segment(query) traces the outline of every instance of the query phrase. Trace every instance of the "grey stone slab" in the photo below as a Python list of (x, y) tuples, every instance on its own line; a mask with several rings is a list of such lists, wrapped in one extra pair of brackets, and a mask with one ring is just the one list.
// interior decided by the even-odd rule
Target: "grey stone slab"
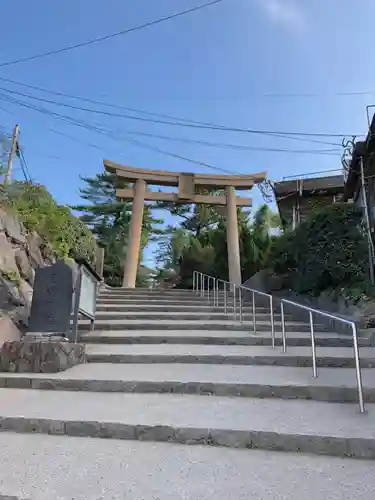
[[(167, 307), (160, 311), (141, 310), (127, 311), (116, 311), (110, 312), (108, 311), (98, 312), (95, 316), (97, 322), (112, 320), (117, 320), (126, 321), (135, 319), (142, 320), (177, 320), (179, 321), (197, 319), (198, 320), (218, 320), (227, 321), (229, 315), (222, 312), (184, 312), (186, 311), (181, 312), (170, 311)], [(262, 324), (271, 324), (270, 315), (268, 314), (257, 314), (257, 323)], [(249, 314), (244, 316), (244, 322), (252, 325), (252, 315)], [(277, 323), (281, 324), (281, 316), (275, 315), (274, 320)], [(305, 324), (291, 321), (292, 324)]]
[[(122, 319), (118, 320), (110, 319), (97, 320), (94, 327), (99, 330), (132, 330), (136, 329), (141, 330), (158, 330), (162, 329), (169, 330), (195, 330), (199, 329), (210, 330), (228, 330), (251, 331), (253, 327), (253, 323), (249, 320), (242, 323), (238, 321), (228, 320), (181, 320), (177, 318), (170, 320), (154, 319), (151, 318), (147, 319)], [(288, 322), (287, 326), (288, 332), (292, 331), (309, 331), (309, 326), (305, 323)], [(257, 321), (257, 331), (270, 331), (270, 321)], [(90, 322), (86, 320), (79, 320), (79, 329), (83, 331), (90, 329)], [(280, 322), (275, 322), (275, 330), (281, 332), (281, 326)]]
[(247, 500), (251, 499), (274, 500), (372, 500), (375, 488), (374, 461), (341, 458), (255, 450), (251, 451), (198, 446), (190, 447), (177, 444), (36, 435), (22, 435), (3, 433), (0, 437), (1, 454), (0, 465), (2, 471), (1, 488), (2, 493), (37, 500), (97, 500), (101, 498), (105, 500), (175, 500)]
[[(179, 298), (173, 297), (169, 298), (151, 297), (141, 297), (138, 296), (134, 297), (130, 297), (122, 298), (110, 297), (108, 298), (98, 297), (97, 305), (126, 305), (139, 304), (143, 305), (147, 304), (158, 305), (173, 305), (178, 306), (183, 305), (200, 306), (205, 305), (213, 307), (213, 303), (208, 301), (197, 298)], [(224, 307), (223, 302), (220, 302), (220, 307)], [(232, 302), (228, 302), (228, 306), (231, 306)], [(258, 310), (263, 310), (260, 306)]]
[(29, 332), (43, 332), (51, 334), (56, 333), (68, 336), (70, 328), (70, 321), (73, 297), (72, 297), (74, 282), (73, 271), (70, 266), (61, 261), (51, 266), (36, 269), (31, 310), (28, 325)]
[(288, 401), (272, 399), (251, 399), (222, 397), (139, 394), (104, 394), (99, 397), (92, 393), (62, 392), (15, 389), (0, 389), (3, 404), (7, 409), (0, 420), (0, 428), (6, 431), (49, 433), (61, 433), (61, 423), (66, 434), (93, 437), (111, 437), (111, 428), (115, 433), (114, 437), (124, 439), (134, 438), (161, 441), (167, 440), (187, 444), (202, 444), (235, 447), (306, 452), (365, 458), (375, 458), (375, 405), (367, 404), (367, 415), (358, 414), (356, 405), (299, 401)]
[[(96, 310), (97, 314), (109, 315), (117, 313), (120, 315), (124, 315), (137, 312), (141, 313), (146, 312), (151, 312), (158, 313), (168, 311), (175, 313), (187, 314), (192, 313), (196, 315), (210, 315), (214, 314), (219, 315), (224, 313), (224, 308), (220, 307), (196, 305), (190, 305), (182, 304), (180, 305), (164, 303), (166, 304), (151, 304), (145, 300), (145, 303), (125, 304), (106, 304), (104, 305), (98, 304)], [(262, 317), (267, 315), (269, 318), (269, 310), (265, 309), (261, 311), (257, 311), (257, 316)], [(252, 317), (252, 307), (247, 307), (243, 309), (244, 314)], [(280, 314), (275, 314), (275, 317), (281, 317)]]
[[(207, 334), (203, 329), (181, 330), (176, 329), (166, 330), (162, 329), (156, 330), (129, 330), (127, 329), (123, 331), (119, 330), (110, 331), (106, 330), (101, 331), (97, 329), (92, 332), (83, 334), (82, 338), (94, 337), (96, 336), (105, 339), (111, 336), (117, 337), (128, 336), (140, 337), (149, 336), (158, 338), (162, 336), (166, 338), (183, 337), (204, 337), (208, 336), (210, 338), (241, 338), (244, 336), (247, 338), (263, 338), (271, 336), (271, 332), (258, 332), (254, 334), (252, 330), (244, 327), (242, 330), (237, 330), (231, 331), (218, 329), (209, 331)], [(348, 340), (348, 336), (337, 334), (334, 332), (318, 332), (317, 338), (329, 338), (343, 340)], [(304, 332), (294, 331), (288, 334), (288, 339), (302, 338), (309, 339), (311, 344), (311, 337)], [(281, 338), (280, 331), (277, 338)]]
[[(354, 369), (333, 369), (325, 368), (319, 369), (319, 378), (313, 378), (311, 368), (216, 365), (160, 364), (143, 365), (111, 364), (80, 365), (60, 374), (51, 376), (38, 374), (32, 377), (23, 377), (18, 374), (0, 376), (0, 381), (4, 387), (103, 392), (154, 393), (164, 393), (251, 397), (294, 399), (312, 399), (318, 401), (357, 402), (358, 395)], [(362, 372), (365, 400), (369, 402), (375, 402), (375, 369), (364, 369)]]
[(83, 344), (67, 342), (58, 338), (54, 340), (50, 338), (40, 337), (36, 340), (26, 336), (22, 340), (9, 342), (5, 342), (2, 347), (0, 353), (0, 369), (4, 372), (21, 372), (52, 373), (61, 371), (81, 363), (85, 362), (85, 347)]
[(18, 496), (14, 496), (2, 495), (0, 493), (0, 500), (21, 500)]
[[(89, 362), (150, 363), (194, 363), (217, 364), (236, 364), (251, 365), (255, 364), (289, 366), (311, 366), (312, 360), (311, 350), (307, 347), (292, 347), (284, 354), (279, 347), (274, 349), (270, 347), (256, 346), (189, 345), (157, 344), (153, 345), (133, 344), (129, 345), (119, 344), (86, 344), (87, 359)], [(341, 347), (330, 348), (326, 347), (316, 347), (317, 366), (342, 367), (355, 367), (352, 349)], [(360, 349), (361, 363), (363, 368), (370, 368), (375, 367), (375, 348), (365, 347)]]
[[(141, 330), (127, 331), (95, 331), (88, 333), (83, 333), (80, 338), (80, 342), (91, 343), (130, 344), (196, 344), (219, 345), (260, 345), (271, 346), (271, 333), (261, 332), (257, 334), (247, 331), (237, 331), (233, 332), (226, 330), (209, 331), (201, 330), (186, 330), (182, 331), (174, 330), (152, 330), (148, 331)], [(327, 332), (318, 332), (316, 336), (316, 345), (335, 347), (343, 346), (350, 347), (354, 344), (350, 337)], [(288, 336), (288, 345), (293, 346), (311, 346), (311, 339), (307, 332), (291, 332)], [(360, 339), (360, 345), (369, 345), (369, 342), (364, 339)], [(281, 346), (281, 338), (279, 334), (276, 340), (276, 345)]]

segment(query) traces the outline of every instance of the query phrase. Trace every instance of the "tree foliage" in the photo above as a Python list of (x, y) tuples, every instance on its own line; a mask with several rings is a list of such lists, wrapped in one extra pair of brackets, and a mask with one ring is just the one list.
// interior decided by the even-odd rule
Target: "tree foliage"
[(368, 279), (368, 252), (367, 239), (362, 224), (363, 212), (354, 205), (342, 204), (335, 204), (316, 211), (293, 231), (288, 231), (275, 240), (270, 256), (270, 262), (275, 273), (287, 277), (287, 285), (297, 292), (318, 295), (323, 291), (362, 286)]
[[(181, 217), (182, 221), (178, 227), (169, 227), (166, 233), (166, 238), (159, 251), (158, 262), (166, 267), (175, 269), (180, 276), (180, 286), (191, 287), (193, 270), (197, 270), (223, 279), (228, 280), (228, 265), (226, 223), (225, 215), (220, 208), (201, 205), (196, 205), (189, 211), (185, 206), (181, 207), (170, 205), (171, 213)], [(279, 226), (279, 217), (265, 205), (258, 209), (253, 219), (243, 209), (238, 209), (238, 219), (242, 273), (243, 282), (264, 266), (268, 260), (268, 256), (273, 240), (271, 229)]]
[(3, 195), (2, 202), (17, 213), (28, 231), (35, 231), (46, 240), (46, 244), (60, 257), (71, 257), (73, 258), (82, 257), (86, 259), (90, 262), (94, 262), (96, 244), (91, 232), (85, 224), (72, 214), (69, 208), (65, 206), (58, 205), (51, 195), (43, 185), (36, 185), (29, 182), (14, 182), (8, 186), (2, 186), (3, 190)]
[[(92, 177), (86, 177), (82, 179), (86, 186), (80, 190), (81, 197), (86, 203), (72, 207), (75, 210), (81, 212), (81, 220), (90, 227), (97, 240), (98, 244), (105, 248), (104, 277), (107, 283), (113, 286), (121, 286), (123, 276), (127, 242), (131, 217), (132, 203), (128, 201), (117, 201), (116, 196), (116, 189), (124, 186), (118, 178), (110, 173), (104, 172)], [(152, 215), (152, 206), (146, 205), (144, 210), (141, 240), (141, 249), (140, 262), (142, 258), (142, 252), (147, 244), (161, 232), (156, 228), (162, 221), (155, 219)], [(137, 281), (139, 285), (146, 279), (144, 271), (137, 274)]]

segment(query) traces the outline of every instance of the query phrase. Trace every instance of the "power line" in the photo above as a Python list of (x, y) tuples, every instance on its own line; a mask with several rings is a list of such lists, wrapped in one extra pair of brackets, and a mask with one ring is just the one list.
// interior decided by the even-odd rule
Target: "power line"
[(166, 114), (152, 112), (138, 109), (121, 105), (93, 99), (53, 90), (42, 87), (36, 86), (13, 80), (8, 78), (0, 77), (0, 81), (2, 81), (27, 88), (59, 96), (99, 105), (113, 108), (118, 109), (122, 109), (136, 113), (143, 114), (150, 116), (165, 118), (170, 120), (174, 120), (183, 122), (200, 124), (207, 125), (215, 125), (210, 123), (181, 118)]
[[(221, 131), (232, 132), (256, 134), (262, 135), (286, 137), (291, 137), (295, 136), (300, 137), (339, 137), (364, 135), (362, 134), (315, 133), (307, 132), (292, 132), (251, 129), (236, 127), (230, 127), (218, 125), (208, 125), (197, 123), (181, 122), (141, 117), (89, 108), (74, 105), (40, 97), (34, 96), (2, 87), (0, 87), (2, 91), (18, 95), (34, 100), (58, 106), (96, 114), (119, 118), (123, 118), (137, 121), (146, 122), (183, 127)], [(342, 144), (332, 143), (326, 143), (328, 144), (337, 146)]]
[(329, 169), (312, 172), (305, 173), (303, 174), (299, 174), (288, 176), (286, 176), (282, 177), (282, 181), (288, 180), (292, 180), (294, 179), (298, 180), (299, 177), (304, 176), (315, 176), (319, 174), (326, 173), (338, 172), (342, 172), (342, 168), (338, 167), (340, 168), (333, 169)]
[(20, 161), (21, 168), (26, 182), (30, 182), (31, 181), (31, 177), (26, 160), (24, 156), (24, 154), (21, 148), (18, 148), (17, 155)]
[[(109, 131), (91, 124), (89, 124), (81, 120), (77, 120), (71, 117), (47, 110), (18, 100), (0, 93), (0, 98), (40, 112), (77, 126), (82, 127), (90, 131), (98, 133), (109, 137), (115, 140), (120, 140), (127, 143), (171, 157), (175, 158), (200, 166), (225, 173), (237, 175), (243, 175), (243, 174), (227, 169), (219, 167), (197, 160), (192, 159), (151, 145), (135, 140), (123, 138), (124, 137), (119, 138)], [(72, 139), (72, 137), (67, 134), (50, 129), (54, 132)], [(87, 143), (90, 147), (94, 147), (98, 149), (99, 147), (91, 143)], [(74, 138), (75, 141), (82, 142), (76, 138)]]
[[(217, 129), (222, 129), (223, 125), (218, 125), (211, 122), (206, 122), (188, 119), (165, 114), (156, 113), (139, 109), (102, 101), (95, 100), (68, 93), (65, 93), (32, 85), (6, 78), (0, 76), (0, 81), (4, 81), (10, 83), (42, 92), (48, 93), (59, 96), (99, 105), (105, 106), (117, 109), (122, 109), (133, 112), (135, 113), (164, 118), (170, 120), (189, 123), (199, 125), (203, 125)], [(291, 136), (280, 133), (271, 133), (265, 133), (265, 135), (298, 141), (315, 143), (336, 146), (341, 146), (341, 144), (324, 141)]]
[(251, 151), (284, 153), (305, 154), (312, 154), (336, 156), (338, 154), (342, 151), (338, 149), (299, 149), (277, 148), (260, 147), (226, 143), (218, 143), (202, 140), (194, 140), (178, 137), (173, 137), (137, 131), (126, 131), (125, 135), (134, 135), (166, 140), (174, 142), (179, 142), (187, 144), (192, 144), (225, 149), (230, 149), (242, 151)]
[(350, 96), (355, 96), (374, 95), (374, 91), (343, 91), (339, 92), (334, 92), (325, 94), (323, 93), (268, 93), (262, 94), (262, 97), (279, 98), (277, 97), (285, 98), (300, 97), (302, 98), (309, 97), (316, 98), (314, 97), (337, 96), (343, 96), (341, 97)]
[[(4, 96), (0, 93), (0, 98), (10, 100), (10, 102), (14, 102), (45, 114), (47, 114), (71, 123), (77, 126), (80, 126), (92, 131), (94, 131), (110, 137), (114, 140), (114, 137), (105, 131), (97, 127), (90, 125), (78, 120), (72, 119), (63, 115), (57, 113), (51, 112), (42, 108), (38, 108), (27, 103), (22, 103), (8, 96)], [(145, 148), (153, 150), (163, 154), (169, 154), (169, 153), (154, 147), (150, 146), (146, 144), (139, 143), (138, 141), (130, 140), (124, 138), (123, 141), (132, 144)], [(189, 162), (198, 164), (209, 168), (218, 169), (214, 166), (193, 160), (171, 153), (170, 155), (176, 158), (179, 158)], [(65, 135), (69, 137), (67, 134), (60, 133), (60, 135)], [(229, 172), (224, 170), (225, 174)], [(223, 168), (218, 170), (223, 171)], [(90, 146), (94, 146), (92, 143)]]
[[(76, 125), (83, 126), (91, 130), (96, 127), (83, 121), (42, 108), (21, 100), (7, 96), (4, 94), (0, 94), (2, 98), (19, 105), (53, 116)], [(208, 141), (191, 141), (193, 143), (205, 145), (212, 147), (217, 147), (239, 149), (247, 149), (251, 150), (251, 146), (232, 145), (228, 144), (212, 143)], [(142, 133), (144, 132), (126, 131), (131, 135), (141, 135), (170, 140), (176, 142), (190, 142), (190, 140), (189, 139), (177, 138), (152, 134)], [(299, 152), (296, 150), (282, 150), (276, 151), (276, 148), (259, 148), (259, 150), (269, 151), (273, 149), (277, 152)], [(317, 154), (335, 154), (336, 150), (325, 151), (319, 150)], [(341, 144), (333, 143), (327, 143), (336, 146), (341, 146)], [(101, 127), (99, 132), (103, 132), (103, 128)], [(310, 150), (311, 155), (314, 150)], [(110, 131), (110, 133), (114, 133)], [(305, 150), (298, 150), (303, 151)]]
[[(88, 124), (81, 120), (77, 120), (68, 116), (64, 115), (42, 108), (34, 106), (28, 103), (25, 103), (14, 98), (0, 94), (0, 98), (4, 98), (12, 102), (54, 117), (74, 125), (88, 129), (90, 131), (96, 132), (109, 137), (112, 139), (119, 140), (135, 145), (144, 149), (151, 150), (155, 152), (201, 166), (225, 173), (240, 175), (238, 172), (234, 172), (230, 170), (221, 168), (201, 161), (196, 160), (168, 151), (150, 145), (142, 142), (124, 138), (125, 137), (117, 137), (110, 131)], [(61, 135), (64, 135), (72, 139), (72, 137), (66, 134), (52, 130), (52, 131)], [(88, 145), (97, 149), (101, 148), (91, 143), (85, 143)], [(75, 137), (74, 140), (78, 140)]]
[(96, 127), (81, 120), (78, 120), (74, 118), (39, 107), (12, 97), (8, 96), (4, 94), (0, 93), (0, 99), (22, 106), (49, 116), (51, 116), (68, 123), (81, 127), (85, 128), (91, 131), (102, 132), (102, 129)]
[(79, 43), (62, 47), (61, 48), (45, 52), (17, 59), (0, 63), (0, 67), (8, 66), (34, 60), (69, 51), (86, 46), (102, 42), (116, 37), (121, 36), (137, 31), (186, 15), (223, 2), (225, 0), (212, 0), (201, 5), (172, 14), (171, 15), (162, 17), (152, 21), (129, 28), (110, 34), (92, 39)]
[(1, 111), (5, 113), (13, 115), (14, 114), (10, 111), (2, 107), (0, 107), (0, 111)]
[(139, 141), (128, 139), (123, 139), (128, 143), (136, 145), (144, 149), (150, 150), (161, 154), (179, 159), (199, 166), (203, 166), (213, 170), (232, 175), (232, 174), (242, 176), (244, 176), (244, 174), (231, 170), (215, 166), (198, 160), (194, 160), (190, 158), (172, 152), (166, 151), (161, 149)]
[[(98, 133), (109, 136), (113, 139), (117, 138), (104, 130), (86, 123), (82, 121), (73, 119), (63, 115), (30, 105), (27, 103), (22, 103), (15, 99), (0, 93), (0, 99), (4, 99), (38, 111), (42, 113), (47, 114), (71, 123), (74, 125), (79, 126)], [(134, 140), (122, 138), (121, 140), (123, 141), (137, 146), (143, 148), (176, 158), (201, 166), (226, 173), (240, 175), (244, 175), (229, 170), (223, 169), (201, 161), (191, 159), (181, 155), (160, 149), (144, 143)], [(69, 137), (67, 134), (60, 133), (60, 135), (65, 135)], [(94, 146), (91, 143), (90, 146)]]
[(87, 141), (82, 141), (82, 140), (70, 135), (52, 128), (49, 128), (49, 131), (55, 134), (61, 135), (74, 141), (85, 145), (102, 151), (107, 152), (107, 149)]

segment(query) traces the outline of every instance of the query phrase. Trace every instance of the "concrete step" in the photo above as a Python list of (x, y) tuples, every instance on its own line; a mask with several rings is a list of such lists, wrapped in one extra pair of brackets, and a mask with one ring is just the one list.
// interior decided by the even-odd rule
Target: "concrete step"
[[(162, 364), (121, 364), (99, 363), (80, 365), (59, 374), (14, 374), (0, 373), (0, 387), (56, 390), (67, 391), (142, 393), (164, 393), (261, 398), (298, 399), (333, 402), (357, 402), (358, 394), (354, 369), (347, 368), (338, 369), (330, 368), (320, 368), (317, 378), (313, 378), (311, 368), (252, 366), (177, 364), (166, 365)], [(365, 402), (375, 403), (375, 369), (362, 369)]]
[(234, 448), (248, 448), (308, 453), (361, 458), (375, 458), (375, 405), (367, 403), (367, 414), (359, 414), (356, 404), (294, 400), (151, 394), (130, 394), (108, 393), (100, 395), (88, 392), (31, 390), (23, 389), (0, 389), (2, 405), (0, 412), (0, 427), (2, 431), (54, 434), (86, 437), (109, 438), (149, 441), (163, 441), (184, 444), (196, 444)]
[[(167, 344), (155, 345), (86, 344), (87, 358), (89, 362), (112, 363), (170, 363), (250, 365), (266, 365), (289, 366), (311, 367), (312, 363), (311, 349), (307, 347), (292, 347), (284, 354), (280, 348), (271, 349), (271, 347), (255, 346), (197, 345), (171, 345)], [(340, 347), (316, 347), (317, 366), (324, 367), (355, 367), (352, 348)], [(361, 364), (363, 368), (375, 368), (375, 348), (369, 347), (360, 348)]]
[(256, 450), (227, 449), (205, 446), (189, 446), (177, 444), (73, 437), (7, 433), (0, 434), (0, 465), (2, 473), (1, 493), (36, 500), (134, 500), (320, 500), (373, 500), (375, 488), (374, 461), (368, 460)]
[[(115, 304), (111, 303), (98, 303), (96, 309), (97, 313), (102, 312), (115, 312), (142, 311), (146, 310), (152, 312), (161, 312), (167, 310), (173, 312), (193, 312), (197, 314), (218, 313), (224, 314), (224, 307), (214, 307), (213, 305), (203, 304), (199, 304), (191, 305), (182, 303), (178, 305), (174, 304), (169, 304), (168, 302), (161, 304), (155, 304), (145, 301), (142, 303)], [(256, 308), (256, 314), (265, 314), (270, 315), (270, 311), (265, 308)], [(249, 314), (252, 314), (252, 306), (247, 306), (243, 307), (243, 311)], [(228, 308), (228, 313), (232, 312), (233, 308)]]
[[(271, 332), (261, 332), (254, 334), (244, 331), (229, 332), (228, 330), (211, 330), (207, 332), (199, 330), (130, 330), (120, 331), (95, 331), (82, 334), (80, 341), (88, 343), (127, 344), (193, 344), (197, 345), (201, 344), (212, 345), (258, 345), (271, 346)], [(325, 332), (316, 334), (316, 345), (331, 347), (352, 347), (353, 342), (350, 336), (339, 335), (332, 333)], [(288, 346), (311, 346), (311, 339), (307, 332), (289, 332), (288, 337)], [(360, 345), (369, 346), (368, 339), (359, 339)], [(276, 345), (281, 346), (281, 339), (276, 337)]]
[[(169, 330), (204, 330), (208, 331), (213, 330), (244, 331), (253, 332), (253, 325), (252, 321), (246, 321), (242, 323), (238, 321), (229, 320), (181, 320), (178, 318), (170, 320), (163, 319), (155, 320), (155, 318), (141, 319), (139, 317), (136, 319), (103, 319), (95, 321), (95, 329), (100, 330), (158, 330), (162, 329)], [(288, 322), (286, 327), (288, 332), (297, 331), (309, 332), (309, 325), (303, 322)], [(270, 331), (270, 321), (257, 321), (257, 331)], [(90, 322), (82, 318), (79, 322), (79, 330), (86, 331), (90, 329)], [(280, 332), (281, 330), (281, 322), (275, 322), (275, 329)]]
[[(157, 320), (174, 319), (179, 321), (196, 319), (209, 321), (210, 320), (221, 320), (225, 321), (233, 318), (233, 313), (224, 314), (222, 311), (184, 311), (172, 311), (167, 307), (162, 310), (156, 311), (145, 310), (121, 311), (98, 311), (95, 316), (95, 320), (99, 322), (105, 320), (123, 320), (125, 321), (134, 319)], [(261, 322), (270, 322), (270, 314), (261, 313), (257, 313), (256, 317)], [(252, 321), (252, 314), (244, 310), (243, 315), (243, 321)], [(274, 318), (275, 321), (281, 322), (281, 316), (275, 313)], [(290, 316), (285, 318), (286, 321), (291, 318)], [(239, 319), (239, 312), (237, 312), (237, 316)]]
[(126, 297), (131, 296), (151, 296), (158, 297), (156, 296), (165, 297), (173, 296), (180, 297), (185, 297), (202, 296), (190, 290), (176, 289), (159, 290), (145, 289), (135, 288), (137, 289), (128, 289), (108, 290), (104, 290), (100, 292), (100, 296)]
[[(135, 299), (116, 299), (104, 300), (98, 299), (97, 306), (125, 307), (128, 306), (146, 306), (144, 305), (160, 306), (165, 307), (163, 306), (176, 307), (182, 306), (189, 307), (205, 307), (214, 308), (213, 301), (192, 300), (146, 299), (141, 299), (137, 298)], [(257, 310), (268, 312), (269, 308), (257, 306)], [(223, 310), (225, 305), (221, 302), (218, 308)], [(233, 308), (233, 304), (228, 302), (226, 306)], [(247, 305), (247, 307), (251, 307), (251, 305)]]

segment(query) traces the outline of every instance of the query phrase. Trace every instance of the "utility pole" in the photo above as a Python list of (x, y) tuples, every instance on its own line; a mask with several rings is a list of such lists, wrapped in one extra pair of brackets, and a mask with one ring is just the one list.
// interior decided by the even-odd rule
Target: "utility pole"
[(366, 232), (368, 237), (369, 259), (369, 271), (370, 279), (371, 283), (374, 283), (374, 269), (375, 251), (372, 236), (369, 212), (367, 199), (366, 186), (364, 174), (364, 160), (362, 155), (360, 158), (360, 168), (361, 182), (362, 200), (365, 217)]
[(4, 182), (5, 184), (9, 184), (10, 183), (12, 171), (13, 161), (14, 156), (17, 151), (18, 146), (18, 142), (19, 130), (20, 128), (18, 124), (16, 124), (13, 131), (11, 147), (8, 160), (7, 169)]

